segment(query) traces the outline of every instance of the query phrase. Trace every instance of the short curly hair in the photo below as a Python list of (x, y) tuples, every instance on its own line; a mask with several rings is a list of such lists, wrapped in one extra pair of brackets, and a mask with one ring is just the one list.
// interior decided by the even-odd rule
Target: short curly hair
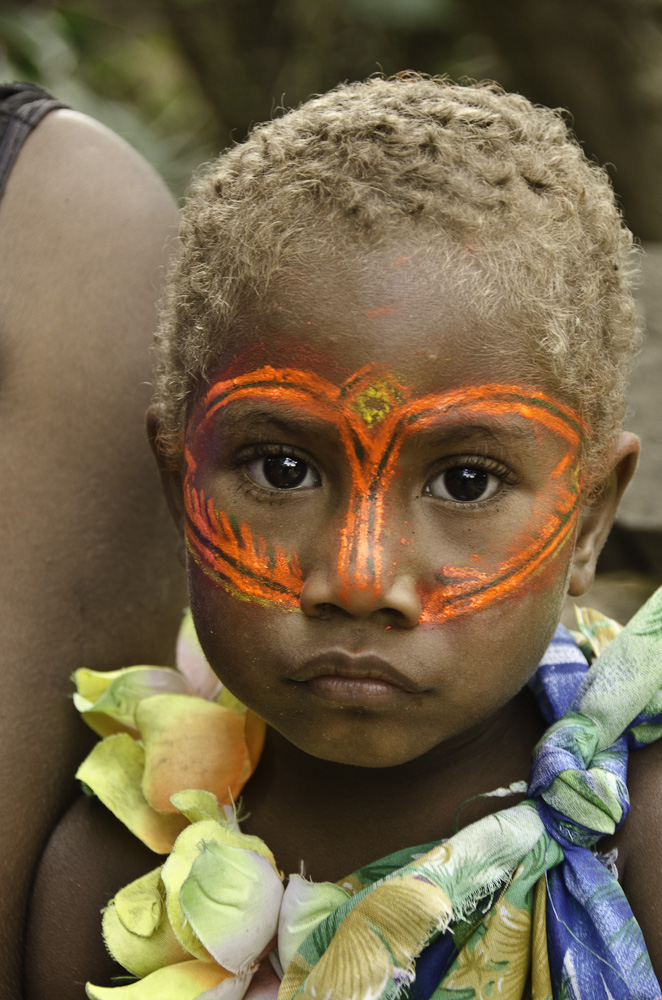
[(596, 470), (624, 416), (627, 375), (640, 338), (631, 288), (633, 273), (632, 236), (624, 224), (605, 170), (589, 162), (564, 121), (563, 113), (536, 106), (520, 95), (506, 93), (494, 83), (464, 84), (409, 73), (342, 85), (261, 126), (205, 168), (193, 185), (181, 225), (179, 254), (168, 281), (156, 338), (157, 362), (155, 401), (160, 408), (159, 448), (175, 468), (179, 464), (187, 405), (222, 348), (223, 340), (249, 301), (258, 303), (272, 280), (310, 255), (348, 244), (359, 248), (380, 246), (405, 233), (444, 240), (468, 250), (481, 269), (482, 313), (496, 325), (496, 313), (518, 315), (531, 340), (527, 369), (579, 410), (590, 428), (586, 460)]

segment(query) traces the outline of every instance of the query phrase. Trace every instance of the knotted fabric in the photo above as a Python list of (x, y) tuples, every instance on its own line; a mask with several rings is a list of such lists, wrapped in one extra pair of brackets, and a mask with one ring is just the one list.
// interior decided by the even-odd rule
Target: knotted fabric
[(579, 612), (579, 643), (593, 661), (590, 667), (573, 636), (559, 627), (530, 685), (549, 728), (535, 750), (531, 777), (488, 795), (526, 794), (525, 800), (462, 829), (448, 840), (403, 850), (371, 864), (336, 883), (314, 883), (294, 874), (286, 882), (266, 843), (239, 830), (232, 804), (259, 761), (265, 725), (218, 684), (201, 657), (189, 618), (180, 633), (179, 670), (142, 666), (111, 672), (77, 671), (75, 703), (88, 723), (103, 737), (77, 772), (80, 779), (130, 829), (166, 861), (118, 892), (104, 912), (102, 929), (110, 953), (137, 979), (110, 987), (86, 985), (90, 1000), (285, 1000), (296, 997), (324, 1000), (652, 1000), (661, 996), (640, 931), (619, 884), (594, 847), (624, 821), (629, 810), (626, 780), (628, 752), (662, 736), (662, 594), (660, 590), (623, 631), (596, 612)]
[[(603, 837), (614, 832), (630, 812), (626, 781), (628, 750), (646, 745), (662, 736), (662, 590), (657, 593), (589, 666), (568, 632), (560, 626), (530, 686), (550, 727), (536, 748), (526, 801), (464, 828), (446, 842), (405, 852), (400, 852), (354, 874), (349, 882), (356, 893), (310, 932), (289, 965), (277, 996), (281, 1000), (295, 997), (397, 1000), (478, 1000), (484, 998), (598, 1000), (654, 1000), (662, 995), (635, 919), (616, 877), (590, 849)], [(587, 622), (585, 633), (600, 631)]]

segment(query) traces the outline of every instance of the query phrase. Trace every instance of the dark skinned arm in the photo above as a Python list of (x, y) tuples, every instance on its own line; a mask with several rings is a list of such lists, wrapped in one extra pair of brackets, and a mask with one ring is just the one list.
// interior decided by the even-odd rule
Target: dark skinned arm
[(3, 642), (3, 690), (0, 705), (3, 822), (0, 855), (0, 996), (5, 1000), (21, 997), (21, 952), (31, 880), (47, 839), (74, 792), (73, 774), (90, 741), (70, 701), (72, 669), (84, 665), (101, 670), (141, 662), (169, 662), (185, 596), (175, 541), (144, 434), (144, 412), (149, 399), (150, 345), (155, 322), (155, 303), (176, 220), (174, 201), (154, 172), (125, 143), (102, 126), (75, 112), (57, 110), (46, 117), (29, 137), (19, 155), (0, 206), (0, 449), (4, 461), (0, 487), (2, 571), (0, 582), (0, 619)]

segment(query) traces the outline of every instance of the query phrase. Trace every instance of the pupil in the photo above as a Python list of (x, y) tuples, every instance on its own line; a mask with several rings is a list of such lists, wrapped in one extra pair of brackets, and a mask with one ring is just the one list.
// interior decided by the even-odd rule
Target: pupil
[(287, 456), (265, 458), (263, 468), (265, 477), (272, 486), (279, 489), (291, 489), (301, 484), (305, 478), (307, 471), (306, 462)]
[(485, 470), (468, 467), (459, 467), (448, 470), (444, 476), (445, 487), (455, 500), (468, 501), (478, 500), (485, 491), (488, 485), (488, 474)]

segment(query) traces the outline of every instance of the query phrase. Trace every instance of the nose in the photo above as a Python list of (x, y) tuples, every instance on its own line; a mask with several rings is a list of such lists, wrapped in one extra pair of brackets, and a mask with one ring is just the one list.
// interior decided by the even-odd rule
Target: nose
[(327, 618), (336, 613), (342, 613), (358, 619), (381, 618), (398, 627), (412, 628), (417, 625), (421, 617), (421, 604), (414, 577), (408, 574), (394, 575), (384, 587), (379, 584), (368, 584), (357, 578), (344, 580), (336, 573), (316, 567), (305, 579), (301, 593), (300, 602), (301, 609), (306, 616), (312, 618)]

